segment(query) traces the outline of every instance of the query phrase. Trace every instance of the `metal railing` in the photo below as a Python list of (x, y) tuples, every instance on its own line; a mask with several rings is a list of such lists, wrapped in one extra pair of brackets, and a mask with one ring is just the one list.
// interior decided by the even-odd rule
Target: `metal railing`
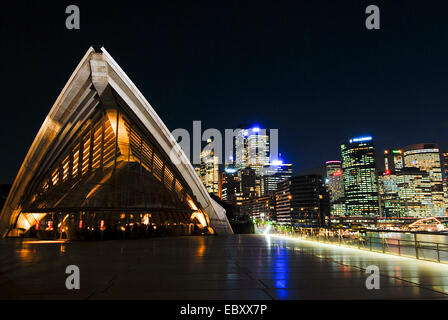
[(353, 248), (375, 252), (407, 257), (422, 260), (448, 264), (448, 243), (421, 241), (417, 240), (416, 233), (413, 240), (408, 240), (392, 238), (388, 238), (384, 236), (384, 232), (379, 232), (374, 236), (361, 231), (350, 231), (339, 229), (305, 228), (292, 228), (288, 230), (273, 228), (270, 234), (276, 234), (283, 235), (294, 238), (297, 238)]

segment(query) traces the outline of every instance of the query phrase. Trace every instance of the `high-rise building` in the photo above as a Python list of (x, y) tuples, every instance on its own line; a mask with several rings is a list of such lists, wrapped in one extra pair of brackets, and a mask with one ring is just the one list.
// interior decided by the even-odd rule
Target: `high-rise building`
[(431, 181), (431, 188), (433, 208), (434, 215), (439, 216), (446, 216), (446, 201), (444, 196), (444, 192), (442, 176), (442, 172), (439, 149), (437, 144), (433, 143), (423, 143), (408, 146), (403, 148), (404, 154), (404, 163), (405, 167), (414, 167), (419, 169), (428, 173)]
[(379, 191), (382, 214), (385, 217), (400, 217), (402, 214), (402, 208), (401, 203), (399, 198), (398, 187), (398, 178), (397, 174), (401, 171), (392, 171), (388, 169), (384, 171), (379, 173), (378, 178)]
[(221, 187), (221, 199), (228, 202), (235, 202), (236, 196), (240, 191), (240, 182), (238, 177), (238, 173), (236, 169), (231, 167), (226, 167), (224, 171), (220, 174), (221, 179), (220, 183)]
[(442, 154), (442, 158), (443, 168), (444, 178), (445, 182), (448, 181), (448, 152), (443, 152)]
[(349, 143), (341, 144), (342, 164), (344, 180), (344, 187), (346, 214), (348, 216), (380, 216), (379, 206), (378, 187), (376, 171), (375, 150), (372, 137), (361, 137), (351, 139)]
[(405, 167), (397, 173), (397, 187), (401, 210), (400, 216), (419, 217), (427, 217), (435, 215), (437, 212), (437, 208), (434, 209), (432, 193), (432, 181), (429, 173), (416, 167)]
[(392, 149), (390, 150), (385, 150), (384, 153), (384, 159), (385, 171), (388, 172), (392, 172), (401, 170), (404, 166), (403, 151), (399, 149)]
[(445, 201), (448, 207), (448, 152), (444, 152), (442, 154), (443, 170), (444, 176), (443, 175), (444, 186), (443, 184), (444, 195)]
[(240, 189), (242, 197), (245, 199), (258, 196), (257, 195), (256, 188), (256, 175), (255, 170), (249, 167), (247, 167), (243, 169), (238, 171), (239, 179), (241, 181), (241, 185)]
[(243, 200), (243, 203), (241, 207), (241, 211), (243, 215), (247, 215), (254, 219), (264, 220), (275, 221), (276, 216), (275, 205), (275, 195), (268, 195), (266, 196), (256, 197)]
[(207, 144), (201, 153), (200, 177), (208, 192), (217, 195), (219, 194), (219, 158), (214, 155), (214, 151), (211, 147), (211, 139), (207, 140)]
[(342, 165), (341, 161), (334, 160), (332, 161), (326, 161), (326, 169), (327, 177), (325, 181), (329, 192), (330, 202), (330, 214), (333, 216), (345, 216), (344, 190), (344, 185)]
[(276, 193), (276, 202), (277, 222), (285, 224), (299, 225), (305, 227), (310, 227), (323, 226), (327, 217), (329, 217), (329, 197), (323, 180), (320, 175), (305, 175), (303, 176), (295, 176), (278, 183), (278, 187)]
[(292, 164), (284, 164), (280, 161), (274, 161), (274, 162), (264, 166), (261, 173), (261, 195), (268, 195), (275, 194), (276, 189), (278, 183), (291, 177), (292, 175)]
[(257, 175), (259, 175), (262, 168), (269, 163), (269, 137), (266, 133), (266, 130), (262, 130), (257, 127), (253, 127), (253, 128), (241, 130), (237, 133), (235, 147), (236, 145), (235, 158), (235, 167), (240, 170), (249, 167), (255, 169)]

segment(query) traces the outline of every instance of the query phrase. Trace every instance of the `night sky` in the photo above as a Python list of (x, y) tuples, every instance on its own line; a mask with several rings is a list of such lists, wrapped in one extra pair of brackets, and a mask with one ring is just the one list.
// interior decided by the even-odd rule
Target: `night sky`
[[(352, 137), (367, 134), (373, 136), (378, 150), (424, 142), (437, 142), (442, 148), (448, 148), (448, 31), (447, 8), (443, 1), (296, 1), (165, 1), (137, 3), (132, 1), (110, 2), (97, 1), (75, 2), (58, 1), (56, 5), (38, 1), (1, 4), (1, 53), (2, 123), (0, 130), (2, 145), (2, 165), (0, 171), (0, 183), (12, 183), (27, 152), (44, 119), (73, 71), (91, 44), (102, 44), (114, 58), (145, 96), (170, 130), (182, 127), (192, 131), (192, 121), (201, 119), (203, 128), (237, 128), (242, 123), (254, 123), (262, 127), (279, 129), (279, 147), (285, 161), (293, 163), (296, 172), (321, 165), (327, 160), (340, 159), (340, 144)], [(379, 5), (381, 12), (381, 30), (368, 31), (365, 27), (365, 8), (370, 4)], [(79, 5), (81, 13), (81, 30), (65, 29), (65, 7), (71, 4)]]

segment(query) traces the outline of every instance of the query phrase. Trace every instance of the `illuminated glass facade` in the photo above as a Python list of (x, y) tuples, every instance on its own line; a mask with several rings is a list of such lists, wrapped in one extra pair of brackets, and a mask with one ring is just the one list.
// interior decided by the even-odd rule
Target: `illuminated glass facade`
[(384, 153), (384, 157), (385, 171), (388, 172), (398, 171), (402, 169), (404, 166), (403, 151), (399, 149), (392, 149), (390, 150), (385, 150)]
[(251, 167), (255, 169), (257, 174), (260, 174), (261, 169), (266, 165), (269, 164), (269, 137), (264, 129), (263, 130), (257, 127), (238, 131), (235, 138), (236, 140), (235, 145), (236, 149), (235, 156), (235, 167), (238, 169), (243, 169), (247, 167)]
[(291, 177), (292, 175), (292, 164), (285, 164), (278, 162), (280, 163), (272, 163), (263, 167), (261, 174), (261, 195), (267, 195), (274, 194), (277, 188), (278, 183)]
[(345, 215), (344, 190), (344, 185), (342, 165), (341, 161), (334, 160), (332, 161), (326, 161), (326, 174), (327, 172), (326, 185), (329, 191), (330, 203), (330, 212), (332, 216), (341, 216)]
[(436, 216), (446, 216), (446, 200), (444, 196), (444, 192), (442, 176), (442, 172), (439, 149), (437, 144), (433, 143), (426, 143), (424, 144), (419, 144), (408, 146), (403, 148), (404, 154), (404, 163), (405, 167), (414, 167), (419, 169), (428, 173), (431, 183), (432, 202), (434, 206), (433, 211)]
[(344, 188), (346, 212), (346, 216), (380, 216), (379, 205), (378, 186), (376, 172), (375, 149), (371, 137), (352, 138), (348, 143), (341, 145), (342, 160), (342, 164), (344, 180)]
[(329, 216), (329, 197), (323, 180), (320, 175), (305, 175), (303, 176), (296, 176), (279, 183), (276, 194), (276, 202), (277, 222), (284, 224), (306, 227), (314, 227), (323, 226), (327, 217)]
[(214, 155), (214, 151), (211, 147), (211, 140), (209, 139), (200, 156), (201, 157), (200, 174), (201, 181), (202, 181), (208, 192), (217, 195), (219, 194), (219, 158)]
[(411, 167), (409, 168), (404, 168), (399, 172), (397, 174), (397, 186), (401, 209), (401, 217), (426, 217), (433, 216), (436, 212), (433, 203), (431, 188), (431, 179), (429, 174), (425, 171)]
[(400, 217), (402, 213), (402, 205), (401, 207), (398, 191), (398, 177), (395, 171), (391, 171), (387, 170), (380, 174), (378, 178), (379, 180), (379, 188), (380, 200), (382, 211), (382, 215), (385, 217)]

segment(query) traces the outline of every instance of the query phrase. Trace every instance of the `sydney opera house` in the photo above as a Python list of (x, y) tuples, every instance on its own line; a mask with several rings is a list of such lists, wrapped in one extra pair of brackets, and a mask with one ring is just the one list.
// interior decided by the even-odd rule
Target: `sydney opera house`
[(16, 177), (0, 216), (0, 237), (15, 237), (23, 235), (54, 237), (65, 237), (71, 239), (83, 238), (84, 232), (95, 230), (102, 234), (114, 234), (137, 227), (143, 232), (151, 232), (163, 229), (168, 233), (186, 235), (197, 232), (201, 234), (228, 234), (232, 231), (223, 208), (211, 198), (197, 176), (189, 161), (167, 128), (148, 102), (104, 48), (90, 48), (77, 67), (49, 113), (36, 136)]

